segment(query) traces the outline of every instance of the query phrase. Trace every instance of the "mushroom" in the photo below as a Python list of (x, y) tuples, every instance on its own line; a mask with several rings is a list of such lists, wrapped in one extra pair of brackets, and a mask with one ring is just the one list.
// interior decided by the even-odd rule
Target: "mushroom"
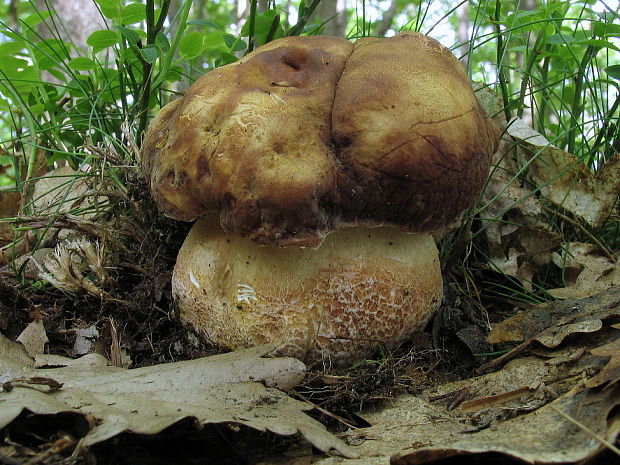
[(179, 220), (197, 220), (182, 246), (174, 269), (172, 286), (182, 319), (210, 342), (233, 350), (263, 343), (276, 343), (280, 354), (294, 356), (308, 363), (324, 361), (343, 366), (369, 356), (380, 346), (393, 347), (405, 341), (414, 331), (423, 329), (442, 300), (442, 280), (437, 249), (432, 235), (447, 232), (476, 201), (488, 171), (500, 132), (479, 105), (462, 66), (450, 51), (433, 39), (417, 33), (405, 33), (391, 38), (350, 41), (328, 37), (286, 37), (262, 46), (235, 63), (211, 71), (195, 82), (183, 97), (166, 105), (151, 123), (142, 146), (141, 164), (154, 198), (164, 213)]

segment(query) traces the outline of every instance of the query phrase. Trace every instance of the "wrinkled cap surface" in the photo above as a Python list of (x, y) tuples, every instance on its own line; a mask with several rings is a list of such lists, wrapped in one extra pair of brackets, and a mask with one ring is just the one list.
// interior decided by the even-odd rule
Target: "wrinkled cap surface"
[(361, 224), (369, 226), (393, 225), (407, 231), (428, 232), (447, 229), (474, 203), (486, 176), (500, 133), (478, 103), (462, 66), (450, 51), (431, 38), (414, 32), (384, 39), (363, 39), (353, 44), (344, 39), (325, 37), (288, 37), (271, 42), (233, 64), (213, 70), (194, 83), (185, 96), (165, 106), (151, 123), (142, 146), (141, 163), (156, 202), (167, 215), (180, 220), (192, 220), (213, 211), (219, 211), (221, 227), (262, 244), (317, 246), (329, 232), (342, 226)]

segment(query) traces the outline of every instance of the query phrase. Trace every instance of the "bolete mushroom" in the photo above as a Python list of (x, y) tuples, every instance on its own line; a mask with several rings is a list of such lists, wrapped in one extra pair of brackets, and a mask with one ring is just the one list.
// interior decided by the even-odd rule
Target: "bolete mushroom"
[(179, 305), (181, 318), (212, 343), (234, 349), (269, 342), (279, 344), (279, 352), (313, 363), (324, 359), (341, 366), (369, 356), (380, 345), (395, 347), (426, 324), (441, 301), (442, 283), (437, 249), (431, 234), (448, 230), (476, 200), (489, 169), (491, 156), (498, 142), (499, 131), (479, 105), (462, 66), (450, 51), (433, 39), (417, 33), (406, 33), (387, 39), (362, 39), (353, 44), (343, 39), (324, 37), (289, 37), (270, 42), (235, 63), (211, 71), (194, 83), (185, 96), (165, 106), (151, 123), (143, 144), (141, 162), (155, 200), (167, 216), (188, 221), (198, 218), (179, 253), (173, 276), (173, 293)]

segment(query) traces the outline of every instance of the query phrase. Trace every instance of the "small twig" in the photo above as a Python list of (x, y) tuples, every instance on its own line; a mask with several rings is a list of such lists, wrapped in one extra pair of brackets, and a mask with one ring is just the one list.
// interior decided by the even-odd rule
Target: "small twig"
[(131, 263), (127, 262), (122, 262), (118, 265), (120, 266), (128, 269), (143, 275), (147, 275), (148, 273), (146, 269), (136, 264)]
[(543, 209), (551, 213), (556, 215), (579, 229), (591, 239), (600, 247), (603, 252), (613, 263), (617, 262), (615, 257), (613, 255), (597, 238), (578, 222), (571, 218), (563, 214), (544, 205), (542, 205)]
[(429, 402), (435, 402), (439, 400), (450, 398), (455, 396), (459, 391), (460, 390), (455, 390), (457, 391), (452, 391), (447, 393), (435, 395), (436, 396), (431, 396), (428, 398)]
[(451, 411), (458, 407), (469, 395), (469, 388), (463, 388), (458, 390), (450, 392), (429, 397), (429, 402), (435, 402), (439, 400), (446, 399), (450, 399), (450, 403), (448, 405), (447, 410)]
[(109, 320), (111, 340), (110, 351), (110, 361), (112, 366), (121, 367), (123, 366), (120, 344), (116, 327), (114, 319), (110, 316)]
[(486, 409), (495, 406), (503, 404), (520, 398), (536, 390), (528, 386), (524, 386), (516, 389), (498, 394), (476, 399), (466, 402), (461, 405), (462, 411), (469, 412)]
[(343, 418), (338, 415), (331, 412), (315, 404), (310, 401), (304, 396), (295, 390), (295, 394), (304, 401), (311, 405), (320, 412), (340, 422), (349, 428), (359, 430), (359, 428), (353, 425)]
[(450, 403), (447, 408), (448, 411), (451, 411), (455, 409), (462, 404), (469, 395), (470, 392), (468, 388), (464, 388), (457, 392), (453, 399)]
[(68, 214), (62, 214), (55, 219), (45, 216), (19, 216), (12, 221), (16, 224), (22, 224), (34, 229), (47, 228), (61, 228), (73, 229), (94, 237), (98, 238), (103, 242), (110, 241), (125, 253), (129, 253), (129, 250), (109, 232), (106, 226), (80, 217)]
[(533, 339), (528, 339), (511, 350), (505, 354), (487, 363), (480, 366), (476, 371), (477, 374), (482, 374), (487, 371), (500, 365), (513, 357), (527, 348), (531, 343)]
[(22, 461), (12, 457), (8, 456), (3, 453), (0, 452), (0, 463), (4, 465), (22, 465), (23, 463)]
[[(36, 389), (34, 386), (46, 386), (49, 388), (47, 392), (54, 392), (59, 390), (63, 387), (63, 383), (61, 383), (51, 378), (45, 377), (37, 377), (23, 378), (16, 378), (10, 381), (11, 386), (10, 391), (15, 387), (24, 387)], [(6, 389), (6, 386), (3, 387)]]

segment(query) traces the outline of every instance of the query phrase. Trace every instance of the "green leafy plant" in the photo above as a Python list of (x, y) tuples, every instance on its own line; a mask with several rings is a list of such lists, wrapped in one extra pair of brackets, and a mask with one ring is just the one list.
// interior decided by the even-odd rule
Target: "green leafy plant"
[[(66, 34), (64, 24), (51, 7), (41, 10), (32, 2), (19, 2), (20, 18), (15, 25), (3, 19), (0, 24), (0, 96), (1, 120), (0, 185), (13, 186), (27, 195), (33, 183), (54, 164), (68, 163), (82, 175), (103, 176), (124, 194), (129, 189), (121, 167), (136, 170), (137, 147), (152, 114), (209, 69), (236, 61), (262, 44), (284, 36), (320, 34), (331, 19), (317, 16), (320, 0), (288, 2), (249, 0), (247, 17), (241, 22), (232, 3), (223, 2), (94, 0), (105, 27), (90, 34), (85, 44), (75, 44)], [(453, 49), (466, 65), (472, 80), (484, 82), (501, 96), (498, 116), (524, 119), (553, 144), (573, 154), (592, 171), (600, 169), (620, 148), (619, 100), (620, 74), (618, 11), (595, 9), (596, 1), (577, 5), (559, 1), (542, 1), (532, 10), (505, 0), (478, 0), (468, 3), (468, 38), (449, 36)], [(465, 2), (457, 4), (423, 1), (414, 4), (398, 1), (388, 31), (415, 30), (435, 36), (457, 29)], [(388, 12), (378, 10), (376, 2), (363, 1), (348, 3), (346, 33), (349, 38), (376, 35)], [(473, 218), (483, 218), (486, 223), (507, 221), (500, 216), (488, 219), (484, 204), (465, 221), (461, 237), (444, 244), (444, 256), (468, 258), (467, 249), (483, 261), (489, 258), (483, 244), (476, 242), (473, 250), (470, 241), (482, 234)], [(533, 301), (549, 298), (543, 291), (545, 281), (538, 280), (529, 291), (511, 278), (498, 283), (496, 288)], [(580, 225), (610, 250), (618, 248), (618, 222), (615, 216), (598, 228)], [(530, 186), (529, 196), (545, 199), (538, 187), (530, 185), (527, 163), (511, 173), (511, 185)], [(569, 239), (584, 238), (583, 232), (570, 230), (556, 207), (555, 219), (543, 218)], [(24, 201), (25, 213), (32, 213), (29, 200)]]

